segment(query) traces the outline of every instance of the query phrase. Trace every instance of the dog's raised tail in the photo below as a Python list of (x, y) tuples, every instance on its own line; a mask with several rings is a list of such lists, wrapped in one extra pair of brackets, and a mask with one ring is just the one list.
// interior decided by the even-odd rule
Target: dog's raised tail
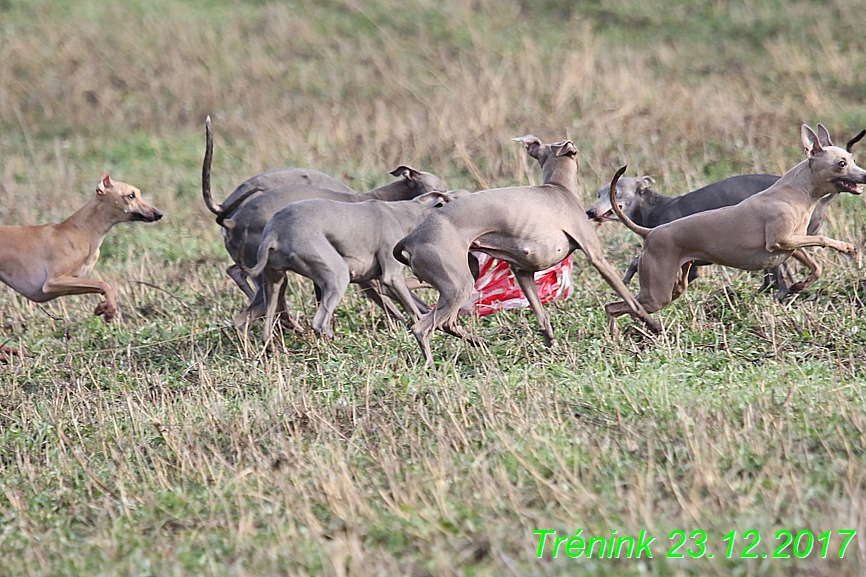
[(623, 175), (627, 168), (627, 165), (620, 168), (615, 174), (609, 185), (609, 196), (612, 209), (622, 223), (628, 228), (643, 238), (647, 236), (652, 229), (640, 226), (631, 221), (623, 212), (616, 201), (616, 186), (620, 177)]
[(270, 252), (278, 247), (278, 239), (276, 234), (267, 234), (262, 240), (258, 248), (256, 265), (251, 269), (247, 269), (246, 272), (248, 276), (254, 278), (259, 276), (264, 270), (269, 260)]
[(407, 266), (411, 265), (404, 251), (405, 243), (405, 237), (396, 244), (392, 252), (396, 260)]
[(204, 201), (207, 208), (214, 214), (219, 215), (222, 213), (222, 206), (214, 202), (212, 195), (210, 181), (210, 175), (213, 152), (213, 136), (210, 116), (206, 117), (206, 149), (202, 169), (202, 192)]

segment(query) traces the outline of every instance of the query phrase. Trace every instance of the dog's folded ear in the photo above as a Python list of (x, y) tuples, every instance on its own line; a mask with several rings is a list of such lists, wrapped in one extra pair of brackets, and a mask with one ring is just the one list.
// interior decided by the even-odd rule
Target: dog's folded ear
[(575, 156), (579, 153), (577, 149), (571, 140), (565, 140), (560, 142), (549, 145), (555, 152), (556, 157), (565, 156)]
[(525, 146), (527, 154), (532, 157), (538, 159), (538, 156), (542, 143), (539, 138), (532, 135), (525, 135), (527, 136), (518, 137), (511, 139), (514, 141), (521, 142)]
[(401, 165), (388, 173), (396, 177), (400, 177), (404, 178), (408, 180), (418, 180), (421, 176), (421, 172), (409, 166), (405, 165)]
[(449, 202), (470, 194), (469, 190), (461, 189), (445, 192), (436, 191), (430, 192), (414, 198), (413, 200), (430, 207), (437, 206), (443, 206)]
[(96, 191), (99, 194), (106, 194), (108, 190), (112, 186), (112, 182), (109, 175), (103, 171), (100, 175), (100, 181), (97, 186)]
[(810, 127), (805, 124), (803, 124), (801, 128), (801, 139), (807, 156), (811, 158), (823, 152), (823, 148), (817, 135)]
[(637, 192), (640, 193), (647, 192), (655, 182), (651, 176), (645, 175), (637, 178)]

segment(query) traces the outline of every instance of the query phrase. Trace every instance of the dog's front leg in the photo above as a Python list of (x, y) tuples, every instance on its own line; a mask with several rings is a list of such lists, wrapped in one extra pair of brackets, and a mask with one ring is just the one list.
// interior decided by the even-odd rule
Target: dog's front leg
[(95, 315), (102, 315), (106, 323), (113, 320), (117, 313), (116, 292), (114, 288), (106, 282), (79, 278), (69, 275), (62, 275), (47, 280), (42, 287), (43, 293), (53, 299), (57, 297), (71, 295), (92, 294), (97, 293), (103, 295), (105, 299), (94, 310)]
[(536, 317), (546, 347), (551, 347), (554, 343), (554, 337), (549, 315), (543, 306), (538, 295), (533, 272), (521, 270), (512, 266), (511, 269), (531, 308)]
[(850, 254), (854, 252), (855, 248), (852, 244), (840, 241), (824, 236), (797, 235), (767, 243), (766, 248), (767, 252), (786, 251), (796, 251), (797, 249), (814, 246), (833, 248), (838, 251), (846, 254)]

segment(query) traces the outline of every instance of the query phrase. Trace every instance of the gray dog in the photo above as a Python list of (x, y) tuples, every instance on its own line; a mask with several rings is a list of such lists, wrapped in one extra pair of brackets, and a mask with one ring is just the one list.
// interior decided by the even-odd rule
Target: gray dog
[[(801, 128), (801, 139), (808, 158), (788, 171), (771, 187), (733, 206), (698, 213), (652, 229), (635, 225), (612, 200), (613, 208), (620, 220), (630, 229), (645, 239), (638, 269), (641, 287), (636, 299), (650, 312), (658, 311), (681, 295), (688, 287), (688, 273), (693, 261), (704, 261), (746, 270), (761, 270), (777, 266), (792, 256), (813, 270), (808, 278), (791, 286), (791, 292), (798, 292), (816, 280), (820, 269), (803, 248), (814, 246), (829, 247), (849, 255), (855, 250), (851, 244), (826, 237), (807, 235), (807, 227), (815, 206), (826, 195), (841, 192), (860, 194), (858, 184), (866, 183), (866, 172), (856, 165), (851, 154), (844, 149), (833, 146), (828, 131), (819, 123), (817, 134), (805, 124)], [(631, 311), (630, 303), (624, 301), (607, 304), (605, 308), (613, 330), (616, 317)], [(612, 191), (623, 172), (622, 167), (612, 181)]]
[(456, 322), (459, 308), (470, 296), (474, 280), (467, 256), (470, 251), (478, 251), (508, 262), (537, 319), (546, 345), (554, 343), (549, 316), (539, 300), (533, 274), (557, 264), (577, 249), (583, 250), (590, 262), (629, 305), (632, 314), (644, 321), (653, 330), (660, 330), (659, 326), (634, 300), (614, 269), (605, 258), (598, 238), (577, 196), (577, 150), (570, 140), (544, 145), (536, 136), (513, 139), (522, 142), (528, 154), (542, 164), (543, 185), (502, 188), (478, 192), (460, 199), (433, 213), (394, 248), (394, 257), (410, 266), (418, 278), (429, 283), (439, 291), (439, 298), (433, 310), (412, 327), (427, 365), (433, 365), (429, 339), (433, 330), (439, 328), (474, 343), (485, 341), (465, 331)]
[[(346, 203), (323, 199), (311, 199), (294, 203), (277, 212), (264, 229), (255, 267), (249, 271), (250, 276), (261, 278), (265, 307), (265, 326), (263, 336), (265, 343), (270, 340), (278, 302), (285, 289), (285, 271), (292, 271), (312, 279), (319, 304), (311, 326), (318, 335), (330, 338), (334, 336), (331, 319), (334, 311), (350, 283), (368, 283), (377, 279), (416, 321), (421, 315), (415, 300), (406, 285), (402, 266), (392, 255), (394, 245), (438, 207), (469, 193), (462, 190), (451, 193), (431, 192), (411, 200), (389, 202), (373, 200), (357, 203)], [(245, 318), (256, 316), (251, 311)]]

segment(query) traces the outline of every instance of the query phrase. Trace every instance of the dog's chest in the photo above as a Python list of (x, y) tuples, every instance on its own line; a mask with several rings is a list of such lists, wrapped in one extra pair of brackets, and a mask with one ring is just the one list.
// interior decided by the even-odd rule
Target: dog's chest
[(81, 278), (87, 278), (92, 271), (98, 259), (100, 252), (98, 246), (95, 250), (91, 251), (78, 271), (74, 276)]

